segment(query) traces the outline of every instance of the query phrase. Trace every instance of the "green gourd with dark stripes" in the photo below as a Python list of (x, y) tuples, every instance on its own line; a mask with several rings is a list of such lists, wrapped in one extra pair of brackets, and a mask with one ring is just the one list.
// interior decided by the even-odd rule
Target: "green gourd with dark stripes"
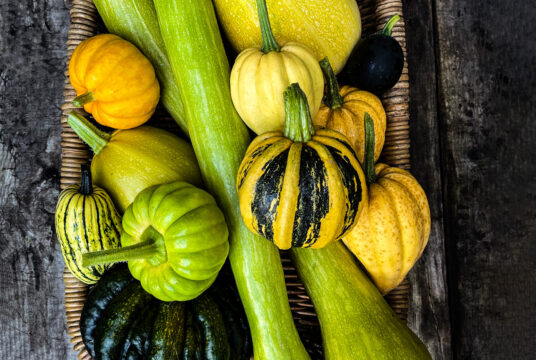
[(365, 177), (354, 151), (345, 136), (333, 130), (327, 129), (314, 129), (305, 95), (298, 84), (291, 84), (284, 94), (286, 115), (284, 132), (267, 132), (254, 139), (248, 149), (238, 172), (237, 187), (242, 218), (249, 229), (273, 242), (278, 248), (303, 247), (321, 248), (332, 242), (338, 240), (354, 226), (367, 202), (367, 197)]
[(56, 208), (55, 217), (56, 234), (60, 244), (65, 263), (73, 275), (81, 281), (87, 284), (92, 284), (98, 281), (109, 265), (101, 265), (86, 267), (82, 267), (82, 253), (116, 248), (120, 245), (121, 223), (121, 218), (110, 197), (103, 189), (92, 184), (91, 173), (87, 165), (82, 165), (82, 176), (80, 185), (72, 185), (64, 189), (60, 194)]

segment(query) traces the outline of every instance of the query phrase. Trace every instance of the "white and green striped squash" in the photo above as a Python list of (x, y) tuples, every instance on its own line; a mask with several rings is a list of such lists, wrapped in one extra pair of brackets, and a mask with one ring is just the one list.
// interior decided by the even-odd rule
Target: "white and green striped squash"
[(86, 284), (95, 284), (109, 265), (100, 265), (88, 267), (82, 267), (82, 253), (109, 249), (119, 247), (121, 230), (121, 218), (110, 197), (102, 188), (92, 185), (91, 174), (88, 165), (82, 165), (82, 177), (80, 185), (72, 185), (64, 189), (60, 194), (56, 208), (55, 217), (56, 232), (66, 265), (75, 277)]

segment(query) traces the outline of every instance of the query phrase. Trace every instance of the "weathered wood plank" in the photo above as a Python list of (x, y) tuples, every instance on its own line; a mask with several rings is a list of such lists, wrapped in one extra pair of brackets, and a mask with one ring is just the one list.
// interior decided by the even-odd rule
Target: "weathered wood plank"
[(409, 275), (410, 281), (410, 307), (408, 324), (426, 344), (434, 359), (448, 359), (452, 357), (451, 348), (451, 334), (449, 314), (446, 273), (445, 238), (443, 220), (439, 133), (437, 117), (437, 87), (434, 30), (432, 1), (428, 0), (406, 1), (404, 10), (407, 36), (407, 57), (410, 79), (410, 94), (411, 164), (412, 172), (422, 185), (428, 197), (432, 220), (432, 229), (428, 245), (423, 255)]
[(0, 1), (0, 235), (0, 359), (74, 359), (65, 325), (62, 272), (64, 265), (53, 230), (53, 216), (59, 185), (60, 143), (59, 109), (62, 99), (65, 42), (69, 18), (67, 9), (61, 0), (41, 2)]
[(448, 274), (452, 316), (454, 354), (459, 359), (530, 359), (536, 354), (534, 331), (536, 324), (535, 292), (536, 236), (535, 206), (536, 194), (536, 163), (533, 155), (536, 133), (533, 117), (536, 113), (536, 42), (534, 38), (536, 10), (533, 3), (526, 1), (444, 0), (435, 2), (438, 40), (440, 125), (445, 218), (448, 252)]

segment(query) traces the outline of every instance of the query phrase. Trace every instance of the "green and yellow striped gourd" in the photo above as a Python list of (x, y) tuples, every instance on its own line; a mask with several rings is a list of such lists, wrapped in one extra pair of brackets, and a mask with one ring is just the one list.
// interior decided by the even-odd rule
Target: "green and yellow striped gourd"
[(82, 174), (81, 185), (72, 185), (63, 190), (59, 197), (55, 214), (55, 222), (57, 237), (60, 243), (65, 263), (75, 277), (86, 284), (96, 283), (104, 272), (109, 266), (105, 265), (82, 267), (82, 253), (115, 248), (120, 245), (121, 223), (121, 218), (108, 194), (102, 188), (92, 185), (91, 174), (88, 165), (82, 165)]
[(248, 149), (238, 172), (237, 187), (241, 212), (245, 225), (252, 231), (265, 237), (281, 249), (288, 249), (292, 247), (304, 247), (321, 248), (339, 239), (353, 227), (363, 209), (363, 204), (367, 203), (367, 197), (365, 177), (354, 151), (345, 136), (333, 130), (325, 129), (314, 130), (305, 95), (298, 84), (292, 84), (284, 93), (286, 113), (284, 134), (280, 132), (269, 132), (255, 138)]

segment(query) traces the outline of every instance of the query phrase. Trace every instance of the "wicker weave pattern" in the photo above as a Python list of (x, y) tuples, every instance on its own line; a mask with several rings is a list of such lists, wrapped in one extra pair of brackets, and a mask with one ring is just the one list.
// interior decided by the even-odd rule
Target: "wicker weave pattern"
[[(387, 92), (382, 98), (388, 119), (385, 144), (382, 154), (382, 160), (388, 164), (406, 169), (410, 168), (409, 145), (409, 81), (407, 63), (405, 63), (402, 77), (395, 87)], [(320, 357), (322, 353), (320, 332), (314, 308), (286, 252), (281, 252), (290, 305), (298, 330), (305, 346), (314, 358)], [(64, 97), (61, 121), (62, 126), (61, 141), (62, 151), (61, 184), (62, 189), (69, 185), (79, 183), (80, 179), (80, 164), (89, 162), (90, 154), (88, 148), (69, 127), (66, 122), (68, 113), (74, 108), (71, 103), (76, 94), (69, 81), (68, 72), (66, 70)], [(393, 35), (400, 43), (406, 56), (406, 45), (402, 6), (402, 0), (360, 0), (359, 5), (362, 19), (364, 35), (380, 30), (385, 22), (397, 12), (402, 18), (393, 28)], [(87, 352), (82, 341), (79, 325), (79, 319), (88, 291), (88, 286), (78, 281), (66, 268), (64, 273), (67, 326), (74, 349), (78, 354), (79, 359), (90, 360), (91, 356)], [(68, 34), (66, 58), (68, 62), (76, 46), (83, 40), (100, 32), (102, 25), (92, 0), (72, 0), (70, 13), (71, 22)], [(385, 297), (400, 318), (407, 319), (409, 283), (405, 280), (399, 287)]]

